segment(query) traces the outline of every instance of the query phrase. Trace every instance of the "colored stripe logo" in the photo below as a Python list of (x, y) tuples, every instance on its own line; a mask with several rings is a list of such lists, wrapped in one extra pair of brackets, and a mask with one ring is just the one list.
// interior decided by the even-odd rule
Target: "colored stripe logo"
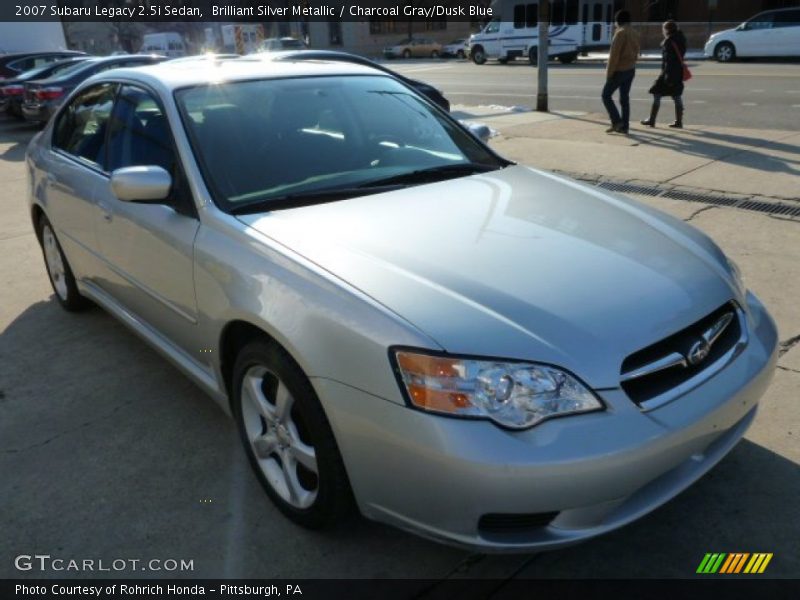
[(759, 574), (764, 573), (773, 556), (773, 553), (706, 553), (696, 571), (699, 574)]

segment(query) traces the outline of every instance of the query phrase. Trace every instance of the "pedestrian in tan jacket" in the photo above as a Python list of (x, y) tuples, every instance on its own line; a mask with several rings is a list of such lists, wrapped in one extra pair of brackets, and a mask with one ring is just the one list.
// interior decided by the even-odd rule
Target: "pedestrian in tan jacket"
[[(639, 35), (630, 26), (631, 19), (629, 11), (621, 10), (615, 14), (617, 28), (613, 37), (608, 62), (606, 76), (606, 83), (602, 92), (602, 100), (611, 120), (611, 126), (606, 133), (628, 133), (630, 117), (630, 92), (635, 75), (635, 68), (640, 50)], [(612, 97), (619, 88), (620, 95), (621, 115)]]

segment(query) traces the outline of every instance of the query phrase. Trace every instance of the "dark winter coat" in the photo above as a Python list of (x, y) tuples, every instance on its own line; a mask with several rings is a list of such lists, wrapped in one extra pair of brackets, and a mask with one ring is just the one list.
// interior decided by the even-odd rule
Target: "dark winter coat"
[(686, 39), (683, 33), (679, 30), (662, 41), (662, 55), (661, 73), (649, 92), (661, 96), (682, 96), (684, 90), (683, 77), (683, 68), (681, 60), (686, 51)]

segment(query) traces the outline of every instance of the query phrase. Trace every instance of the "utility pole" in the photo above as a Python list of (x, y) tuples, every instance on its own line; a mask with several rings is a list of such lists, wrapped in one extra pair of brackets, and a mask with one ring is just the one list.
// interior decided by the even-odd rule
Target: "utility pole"
[(537, 60), (538, 78), (537, 107), (537, 111), (544, 112), (548, 112), (548, 79), (547, 75), (548, 59), (549, 54), (548, 49), (548, 33), (550, 17), (550, 4), (549, 0), (539, 0), (538, 9), (538, 56)]

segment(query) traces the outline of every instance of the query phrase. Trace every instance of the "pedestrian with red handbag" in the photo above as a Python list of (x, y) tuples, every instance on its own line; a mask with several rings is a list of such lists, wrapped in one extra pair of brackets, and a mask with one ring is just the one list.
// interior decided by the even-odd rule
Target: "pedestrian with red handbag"
[(661, 45), (662, 55), (661, 73), (648, 92), (654, 96), (649, 118), (641, 121), (642, 125), (655, 127), (662, 96), (671, 96), (675, 105), (675, 120), (669, 127), (683, 129), (684, 106), (682, 97), (684, 90), (684, 82), (691, 78), (691, 73), (684, 59), (686, 51), (686, 39), (682, 31), (678, 27), (675, 21), (669, 20), (664, 23), (662, 29), (664, 39)]

